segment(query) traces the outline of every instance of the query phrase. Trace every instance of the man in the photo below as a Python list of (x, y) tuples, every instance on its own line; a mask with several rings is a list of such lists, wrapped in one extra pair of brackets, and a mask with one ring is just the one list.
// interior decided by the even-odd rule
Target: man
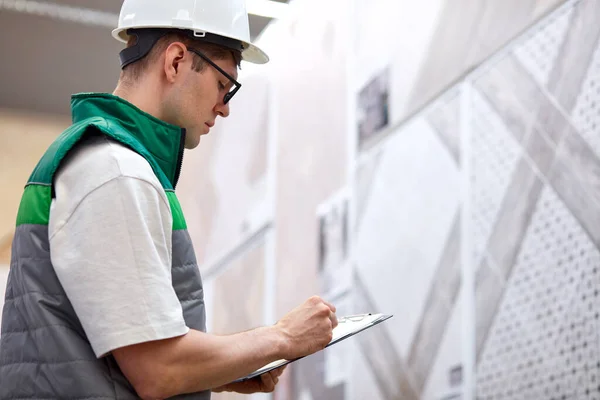
[(205, 333), (205, 312), (201, 279), (184, 217), (174, 191), (181, 167), (183, 150), (196, 147), (218, 118), (229, 116), (229, 100), (241, 86), (236, 80), (240, 59), (262, 64), (269, 60), (264, 53), (249, 42), (248, 20), (243, 0), (125, 0), (115, 36), (128, 44), (121, 54), (123, 71), (114, 94), (79, 94), (72, 97), (73, 123), (45, 153), (27, 183), (18, 214), (0, 336), (0, 399), (162, 399), (171, 397), (209, 399), (211, 391), (233, 391), (244, 393), (273, 390), (282, 370), (271, 372), (251, 381), (230, 383), (275, 360), (296, 358), (316, 352), (328, 345), (337, 322), (333, 306), (314, 296), (272, 325), (224, 337)]

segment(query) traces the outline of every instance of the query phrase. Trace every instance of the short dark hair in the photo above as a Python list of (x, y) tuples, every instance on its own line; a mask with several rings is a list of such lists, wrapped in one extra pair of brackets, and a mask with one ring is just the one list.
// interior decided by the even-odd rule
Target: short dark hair
[[(120, 80), (134, 82), (138, 80), (151, 63), (155, 62), (158, 58), (167, 48), (171, 44), (175, 42), (180, 42), (191, 48), (201, 51), (208, 57), (212, 59), (222, 60), (232, 55), (236, 65), (239, 69), (242, 58), (241, 51), (231, 49), (211, 43), (205, 42), (201, 40), (192, 38), (184, 33), (170, 32), (158, 40), (149, 53), (143, 58), (126, 66), (121, 72)], [(195, 57), (191, 68), (197, 72), (201, 72), (205, 67), (207, 63), (200, 57)], [(136, 36), (131, 35), (126, 46), (130, 47), (136, 44)]]

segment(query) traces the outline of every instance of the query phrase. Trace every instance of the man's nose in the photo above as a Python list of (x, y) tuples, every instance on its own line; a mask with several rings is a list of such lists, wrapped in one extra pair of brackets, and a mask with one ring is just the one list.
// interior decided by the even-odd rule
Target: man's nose
[(215, 106), (215, 110), (217, 114), (224, 118), (228, 117), (230, 112), (229, 103), (225, 104), (224, 105), (223, 101), (221, 101)]

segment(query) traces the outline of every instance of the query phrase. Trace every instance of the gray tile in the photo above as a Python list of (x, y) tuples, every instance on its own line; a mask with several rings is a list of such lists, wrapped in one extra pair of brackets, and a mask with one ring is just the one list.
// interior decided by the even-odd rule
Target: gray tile
[(452, 311), (451, 306), (444, 298), (431, 291), (427, 301), (427, 307), (421, 314), (418, 330), (414, 338), (410, 355), (408, 359), (409, 368), (415, 379), (419, 392), (423, 390), (432, 367), (435, 361)]
[(553, 187), (592, 239), (596, 245), (600, 247), (600, 162), (593, 151), (578, 134), (573, 133), (567, 136), (559, 148), (556, 161), (552, 167), (549, 178)]
[(484, 2), (477, 0), (455, 0), (451, 2), (445, 2), (445, 6), (440, 12), (440, 21), (432, 38), (428, 54), (420, 71), (417, 83), (412, 89), (410, 105), (412, 109), (406, 110), (410, 113), (416, 110), (429, 101), (432, 97), (462, 74), (465, 68), (465, 60), (468, 56), (473, 32), (477, 30), (477, 26), (484, 11)]
[(413, 108), (409, 112), (419, 108), (445, 87), (449, 86), (469, 69), (499, 49), (510, 39), (516, 35), (524, 28), (533, 21), (533, 14), (536, 5), (534, 0), (514, 0), (492, 1), (468, 0), (456, 0), (446, 2), (440, 13), (440, 22), (432, 38), (429, 53), (424, 62), (417, 83), (412, 89), (411, 102)]
[(554, 147), (558, 145), (562, 139), (566, 134), (574, 129), (565, 112), (561, 107), (551, 101), (545, 96), (540, 103), (537, 114), (535, 124), (538, 127), (543, 131)]
[(460, 212), (457, 212), (453, 226), (451, 230), (444, 250), (441, 257), (423, 310), (411, 346), (408, 358), (409, 369), (414, 374), (419, 391), (423, 390), (443, 338), (451, 313), (459, 292), (461, 283), (460, 254)]
[(569, 113), (574, 107), (584, 79), (600, 37), (600, 25), (599, 21), (600, 11), (600, 1), (594, 0), (581, 0), (576, 7), (564, 42), (555, 67), (551, 73), (548, 85), (549, 92), (554, 95), (565, 110)]
[(545, 96), (541, 98), (537, 110), (536, 124), (543, 130), (554, 144), (560, 143), (563, 138), (575, 129), (568, 116), (575, 106), (600, 36), (600, 25), (597, 18), (600, 14), (600, 2), (593, 0), (582, 0), (575, 6), (565, 39), (554, 67), (549, 77), (548, 91), (556, 100), (552, 101)]
[[(587, 36), (586, 29), (590, 30), (591, 20), (583, 15), (580, 6), (576, 10), (572, 24), (568, 29), (566, 39), (551, 75), (549, 90), (558, 99), (558, 104), (549, 99), (544, 91), (513, 54), (509, 54), (474, 81), (474, 86), (480, 90), (501, 116), (517, 140), (526, 137), (532, 125), (538, 124), (543, 128), (554, 143), (558, 143), (570, 125), (565, 117), (573, 107), (593, 54), (598, 35), (596, 26)], [(597, 1), (593, 4), (586, 4), (588, 9), (597, 8)], [(599, 11), (587, 10), (595, 13)], [(583, 24), (586, 28), (582, 29)]]
[(488, 255), (485, 255), (475, 273), (475, 288), (484, 287), (491, 282), (498, 282), (502, 287), (507, 280), (499, 269), (490, 260)]
[(481, 95), (477, 89), (473, 89), (470, 94), (472, 107), (470, 122), (471, 129), (470, 150), (472, 162), (470, 169), (470, 196), (471, 202), (469, 216), (472, 222), (472, 259), (477, 265), (485, 251), (486, 246), (502, 206), (502, 201), (511, 182), (522, 154), (520, 146), (515, 140), (501, 118), (485, 98)]
[[(378, 385), (378, 389), (385, 399), (419, 400), (420, 396), (415, 384), (415, 379), (406, 363), (397, 352), (390, 334), (386, 328), (385, 323), (373, 328), (369, 333), (356, 336), (360, 349), (368, 364)], [(369, 293), (358, 274), (354, 276), (354, 294), (356, 311), (360, 313), (375, 309), (375, 305)]]
[(486, 257), (476, 272), (476, 286), (475, 295), (477, 300), (475, 304), (476, 334), (476, 349), (477, 359), (479, 360), (489, 332), (496, 315), (496, 312), (498, 308), (505, 289), (505, 280), (496, 273)]
[(513, 55), (507, 55), (480, 77), (474, 81), (474, 85), (486, 97), (503, 120), (510, 131), (519, 142), (527, 136), (536, 118), (536, 112), (542, 103), (548, 101), (537, 83)]
[(600, 41), (594, 55), (592, 63), (589, 66), (587, 74), (582, 86), (575, 106), (571, 113), (573, 125), (596, 153), (600, 158)]
[(438, 265), (430, 291), (438, 294), (451, 308), (456, 300), (461, 284), (461, 255), (460, 251), (461, 241), (461, 214), (460, 209), (458, 209), (444, 249), (439, 261)]
[(310, 394), (312, 400), (344, 400), (345, 396), (345, 385), (341, 383), (330, 387), (325, 384), (325, 351), (320, 351), (304, 359), (297, 361), (293, 371), (295, 376), (294, 385), (294, 398), (299, 399), (302, 391), (307, 390)]
[(534, 17), (541, 17), (551, 11), (548, 11), (558, 6), (566, 0), (536, 0), (536, 6), (534, 12)]
[(371, 195), (371, 191), (375, 176), (379, 168), (381, 158), (381, 152), (378, 152), (370, 157), (369, 160), (359, 166), (356, 173), (356, 204), (356, 223), (354, 229), (358, 232), (365, 212)]
[(453, 93), (447, 100), (443, 100), (441, 104), (430, 112), (426, 117), (427, 121), (431, 124), (440, 139), (451, 154), (458, 165), (460, 161), (460, 93)]
[(412, 400), (416, 400), (420, 399), (418, 392), (410, 378), (412, 374), (408, 373), (406, 367), (399, 364), (397, 355), (393, 349), (393, 342), (383, 330), (383, 326), (371, 329), (374, 331), (367, 335), (357, 335), (360, 348), (372, 371), (380, 391), (385, 399)]
[(536, 126), (527, 138), (525, 145), (525, 150), (534, 163), (537, 169), (541, 172), (543, 172), (543, 176), (547, 176), (546, 172), (549, 171), (555, 158), (556, 150), (555, 146), (539, 127)]
[(523, 29), (525, 29), (534, 22), (534, 13), (536, 0), (504, 0), (502, 1), (486, 1), (480, 2), (485, 5), (481, 17), (477, 22), (476, 28), (471, 37), (469, 57), (465, 61), (472, 65), (479, 63), (485, 58), (497, 51), (511, 39), (520, 34)]
[(484, 258), (478, 269), (476, 277), (476, 339), (477, 359), (481, 356), (482, 350), (504, 292), (504, 282), (508, 280), (514, 266), (542, 189), (543, 183), (527, 161), (523, 158), (518, 165), (512, 181), (506, 193), (500, 213), (492, 234), (488, 243), (488, 257)]
[(513, 176), (513, 180), (507, 191), (493, 231), (488, 242), (488, 252), (493, 262), (499, 269), (505, 278), (509, 276), (519, 251), (523, 238), (542, 188), (543, 184), (528, 162), (522, 158)]
[(545, 132), (550, 140), (556, 145), (569, 129), (573, 129), (566, 117), (566, 112), (550, 99), (539, 85), (513, 55), (507, 55), (492, 68), (483, 75), (474, 81), (474, 85), (487, 99), (501, 117), (510, 131), (517, 140), (521, 142), (531, 133), (533, 127), (538, 126)]

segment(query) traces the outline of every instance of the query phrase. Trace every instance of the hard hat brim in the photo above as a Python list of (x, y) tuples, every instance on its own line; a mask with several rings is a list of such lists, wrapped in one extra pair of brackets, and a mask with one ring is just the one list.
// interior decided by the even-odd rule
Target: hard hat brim
[[(267, 54), (261, 49), (257, 46), (251, 43), (245, 41), (241, 41), (244, 45), (244, 49), (242, 52), (242, 58), (244, 61), (256, 64), (265, 64), (269, 62), (269, 58)], [(127, 29), (121, 28), (117, 28), (112, 31), (112, 36), (117, 40), (124, 43), (128, 42), (129, 35), (127, 33)], [(156, 28), (173, 29), (173, 26), (164, 26), (162, 27), (154, 25), (152, 26), (136, 26), (135, 29), (146, 28)]]
[(267, 54), (263, 50), (251, 43), (247, 43), (248, 47), (242, 52), (242, 56), (243, 60), (251, 63), (258, 64), (265, 64), (269, 62), (269, 58)]

